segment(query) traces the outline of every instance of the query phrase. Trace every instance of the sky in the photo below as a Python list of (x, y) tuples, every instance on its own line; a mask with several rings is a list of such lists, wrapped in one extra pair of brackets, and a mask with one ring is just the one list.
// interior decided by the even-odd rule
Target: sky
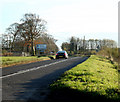
[(53, 35), (54, 38), (58, 40), (56, 44), (60, 47), (62, 43), (68, 41), (71, 36), (75, 36), (80, 38), (84, 38), (84, 35), (86, 39), (110, 39), (114, 40), (118, 43), (118, 1), (120, 0), (0, 0), (0, 34), (4, 34), (7, 28), (12, 24), (16, 22), (18, 22), (19, 23), (21, 18), (23, 18), (24, 13), (33, 13), (37, 14), (43, 19), (48, 22), (47, 23), (47, 29), (49, 34)]

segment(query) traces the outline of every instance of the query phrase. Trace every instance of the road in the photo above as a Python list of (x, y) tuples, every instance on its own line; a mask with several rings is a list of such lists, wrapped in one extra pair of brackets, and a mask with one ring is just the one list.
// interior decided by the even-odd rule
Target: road
[(87, 59), (87, 57), (82, 58), (80, 57), (71, 57), (73, 58), (65, 59), (51, 60), (38, 62), (22, 65), (10, 67), (3, 68), (2, 71), (2, 77), (0, 77), (2, 80), (2, 100), (4, 100), (3, 102), (6, 100), (11, 100), (15, 102), (21, 100), (22, 100), (26, 102), (28, 100), (40, 100), (40, 102), (46, 97), (49, 92), (49, 84), (50, 84), (58, 78), (61, 74), (75, 66), (80, 63), (81, 63)]

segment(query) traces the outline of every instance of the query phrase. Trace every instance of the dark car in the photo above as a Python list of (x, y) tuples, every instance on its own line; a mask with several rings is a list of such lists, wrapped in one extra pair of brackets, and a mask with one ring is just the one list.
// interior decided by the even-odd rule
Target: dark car
[(56, 59), (62, 58), (66, 58), (67, 60), (68, 56), (68, 55), (66, 51), (58, 51), (56, 54)]

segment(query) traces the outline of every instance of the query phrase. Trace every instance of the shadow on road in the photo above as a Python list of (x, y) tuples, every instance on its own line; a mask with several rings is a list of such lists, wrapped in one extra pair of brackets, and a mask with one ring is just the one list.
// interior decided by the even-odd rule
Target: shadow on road
[[(22, 83), (21, 86), (22, 84), (22, 88), (26, 89), (24, 90), (26, 91), (22, 92), (15, 93), (16, 98), (17, 96), (16, 100), (20, 100), (18, 101), (10, 101), (13, 102), (44, 102), (45, 99), (45, 101), (46, 102), (46, 100), (49, 101), (45, 98), (48, 98), (45, 96), (49, 96), (49, 93), (51, 93), (51, 91), (49, 87), (49, 85), (53, 83), (53, 81), (57, 80), (61, 74), (70, 69), (83, 62), (88, 59), (88, 57), (84, 57), (84, 58), (78, 61), (73, 64), (69, 64), (69, 66), (65, 67), (63, 67), (54, 71), (51, 73), (44, 76), (43, 77), (31, 80), (30, 80), (26, 83)], [(70, 94), (71, 93), (72, 95), (72, 92), (75, 93), (71, 90)], [(51, 100), (50, 102), (52, 102)]]

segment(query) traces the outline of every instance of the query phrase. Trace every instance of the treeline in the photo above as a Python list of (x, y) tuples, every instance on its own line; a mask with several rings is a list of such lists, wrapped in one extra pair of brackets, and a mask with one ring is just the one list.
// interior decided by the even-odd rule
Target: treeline
[(26, 52), (32, 54), (30, 55), (35, 55), (36, 51), (36, 45), (39, 44), (46, 44), (47, 46), (46, 53), (50, 53), (51, 51), (54, 52), (58, 51), (58, 48), (56, 44), (55, 44), (57, 40), (53, 38), (53, 36), (48, 34), (47, 31), (46, 26), (47, 22), (39, 17), (40, 16), (35, 14), (29, 13), (28, 15), (28, 13), (23, 16), (23, 17), (20, 21), (20, 23), (14, 23), (9, 26), (6, 31), (6, 34), (3, 34), (2, 39), (2, 47), (3, 51), (6, 50), (10, 52)]
[(71, 36), (73, 37), (69, 38), (69, 42), (63, 42), (61, 48), (64, 50), (76, 53), (80, 53), (82, 51), (86, 51), (90, 50), (90, 51), (94, 50), (98, 50), (102, 49), (106, 47), (111, 48), (116, 48), (117, 46), (116, 42), (114, 40), (104, 39), (103, 40), (97, 39), (92, 39), (86, 40), (84, 36), (84, 39), (80, 39), (76, 37)]
[(85, 37), (82, 39), (72, 36), (71, 39), (70, 37), (68, 42), (63, 42), (61, 47), (62, 49), (67, 51), (70, 55), (77, 54), (82, 54), (80, 55), (86, 54), (90, 54), (88, 55), (93, 54), (98, 54), (111, 59), (112, 60), (117, 60), (118, 58), (118, 51), (117, 44), (114, 40), (106, 39), (100, 40), (102, 39), (92, 39), (86, 40)]

